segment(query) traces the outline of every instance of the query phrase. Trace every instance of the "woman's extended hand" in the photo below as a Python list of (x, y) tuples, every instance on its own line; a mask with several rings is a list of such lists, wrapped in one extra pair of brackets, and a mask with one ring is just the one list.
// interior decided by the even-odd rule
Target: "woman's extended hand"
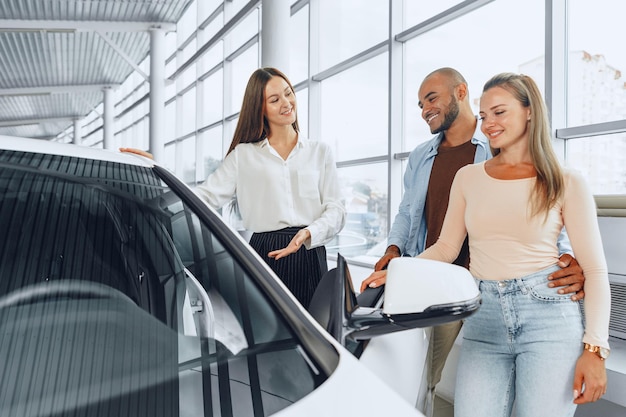
[(272, 251), (268, 253), (268, 256), (277, 260), (281, 258), (285, 257), (299, 250), (307, 239), (310, 239), (311, 235), (309, 229), (300, 229), (292, 239), (288, 245), (288, 246), (282, 249)]
[(153, 155), (149, 152), (134, 148), (119, 148), (119, 152), (131, 153), (146, 157), (152, 159), (154, 159)]
[(361, 294), (367, 287), (375, 288), (385, 284), (387, 271), (386, 270), (374, 271), (368, 278), (367, 278), (362, 282), (360, 290)]
[(594, 402), (601, 398), (606, 393), (607, 385), (607, 377), (605, 365), (605, 361), (601, 360), (596, 354), (585, 350), (578, 359), (575, 370), (574, 383), (574, 403), (578, 404), (582, 404), (590, 402)]

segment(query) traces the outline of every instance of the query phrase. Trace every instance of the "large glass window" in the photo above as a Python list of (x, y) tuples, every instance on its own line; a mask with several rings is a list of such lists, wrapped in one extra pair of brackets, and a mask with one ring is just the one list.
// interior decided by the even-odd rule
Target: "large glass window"
[[(417, 97), (419, 85), (425, 76), (436, 68), (450, 66), (460, 70), (469, 83), (471, 105), (477, 114), (482, 86), (487, 79), (498, 72), (509, 71), (528, 74), (545, 90), (546, 0), (494, 0), (489, 2), (454, 0), (427, 2), (416, 0), (323, 0), (307, 2), (288, 0), (281, 7), (298, 7), (284, 31), (289, 40), (289, 68), (285, 70), (292, 83), (298, 86), (298, 114), (302, 136), (330, 143), (342, 173), (368, 174), (373, 169), (381, 179), (391, 175), (391, 202), (398, 202), (403, 161), (388, 156), (388, 152), (408, 152), (433, 136), (422, 119)], [(612, 0), (597, 0), (590, 8), (586, 0), (567, 0), (564, 8), (555, 8), (554, 21), (558, 39), (566, 38), (568, 47), (566, 72), (556, 71), (554, 83), (566, 83), (566, 108), (555, 109), (557, 116), (566, 111), (565, 126), (553, 126), (563, 132), (581, 127), (585, 134), (564, 132), (564, 162), (584, 172), (596, 193), (626, 193), (622, 178), (625, 174), (622, 145), (626, 140), (626, 133), (614, 133), (613, 124), (626, 120), (626, 92), (624, 74), (626, 62), (621, 40), (626, 31), (620, 20), (626, 10), (626, 5)], [(167, 149), (161, 162), (191, 182), (203, 180), (222, 158), (231, 141), (248, 78), (261, 62), (259, 43), (263, 35), (259, 30), (262, 3), (258, 3), (242, 21), (233, 27), (172, 83), (166, 83), (164, 138)], [(192, 2), (178, 23), (178, 31), (168, 33), (165, 38), (167, 54), (166, 77), (177, 72), (177, 68), (218, 33), (250, 0)], [(126, 146), (149, 147), (149, 100), (137, 103), (149, 90), (149, 82), (134, 72), (116, 93), (116, 140)], [(93, 122), (84, 124), (84, 144), (102, 147), (101, 105)], [(385, 52), (357, 64), (349, 60), (386, 40), (394, 55)], [(401, 39), (402, 48), (393, 37), (401, 32), (408, 33), (428, 20), (430, 29), (409, 39)], [(607, 135), (585, 131), (584, 126), (610, 122)], [(195, 157), (195, 174), (180, 166), (186, 160)], [(441, 15), (452, 8), (461, 14), (453, 20)], [(402, 2), (402, 16), (388, 14)], [(390, 75), (394, 84), (401, 77), (400, 85), (389, 91)], [(198, 23), (207, 25), (193, 39)], [(149, 56), (140, 65), (149, 73)], [(186, 90), (195, 83), (199, 87), (197, 100), (195, 89)], [(320, 56), (310, 56), (310, 44)], [(395, 112), (390, 127), (390, 104)], [(371, 164), (389, 158), (389, 164)], [(397, 210), (397, 203), (392, 203), (391, 214)], [(71, 129), (63, 138), (71, 141)], [(205, 20), (216, 12), (210, 23)]]
[(122, 130), (121, 134), (115, 137), (116, 141), (119, 139), (117, 143), (119, 147), (130, 147), (140, 149), (147, 149), (149, 144), (149, 138), (147, 133), (149, 128), (149, 120), (147, 116), (138, 120), (132, 125)]
[(222, 62), (223, 58), (223, 41), (219, 41), (205, 53), (204, 53), (200, 59), (203, 71), (207, 71), (218, 65)]
[(224, 155), (230, 147), (233, 137), (238, 121), (238, 117), (232, 119), (228, 119), (225, 123), (224, 126), (223, 145)]
[(292, 83), (296, 84), (307, 79), (308, 75), (309, 61), (308, 57), (309, 55), (309, 7), (308, 4), (291, 17), (290, 22), (290, 43), (289, 41), (290, 63), (289, 74), (286, 74)]
[(198, 151), (200, 155), (200, 165), (196, 179), (198, 181), (204, 181), (221, 163), (225, 155), (222, 142), (222, 126), (219, 125), (201, 133), (198, 137), (199, 142)]
[(320, 11), (319, 15), (320, 23), (319, 33), (320, 51), (320, 70), (326, 69), (383, 41), (388, 39), (388, 27), (389, 5), (387, 1), (373, 0), (349, 0), (333, 1), (319, 1)]
[[(404, 140), (402, 150), (411, 151), (416, 145), (433, 137), (421, 116), (421, 111), (418, 106), (418, 94), (419, 86), (426, 75), (439, 67), (453, 67), (463, 74), (469, 85), (471, 102), (477, 114), (480, 95), (484, 84), (491, 76), (506, 71), (524, 73), (533, 77), (540, 86), (544, 85), (544, 32), (545, 0), (530, 0), (522, 2), (495, 1), (406, 42), (406, 48), (403, 89), (404, 95)], [(502, 16), (516, 16), (511, 19)]]
[(197, 26), (197, 7), (193, 5), (187, 8), (185, 12), (177, 23), (177, 31), (178, 43), (179, 45), (192, 35), (194, 30)]
[[(176, 83), (166, 80), (165, 85), (165, 100), (169, 100), (176, 95)], [(170, 77), (176, 70), (177, 66), (176, 59), (172, 59), (166, 63), (165, 70), (166, 77)]]
[(230, 100), (230, 107), (227, 115), (237, 113), (240, 111), (243, 100), (245, 88), (251, 75), (258, 67), (258, 45), (256, 44), (244, 51), (244, 52), (231, 62), (231, 81), (230, 85), (231, 89)]
[(446, 10), (462, 2), (462, 0), (449, 0), (427, 1), (404, 0), (403, 19), (403, 28), (406, 29), (421, 23)]
[(226, 55), (234, 52), (252, 38), (259, 33), (259, 10), (257, 8), (240, 22), (241, 23), (234, 27), (230, 33), (225, 38), (225, 45), (227, 45), (226, 51)]
[(200, 116), (200, 127), (205, 126), (222, 119), (223, 105), (223, 82), (223, 70), (220, 69), (202, 81), (202, 100)]
[[(224, 14), (220, 13), (215, 16), (211, 22), (202, 30), (198, 34), (198, 42), (202, 45), (213, 37), (223, 26)], [(213, 12), (213, 9), (210, 11)]]
[(322, 81), (321, 116), (321, 140), (331, 144), (338, 161), (350, 160), (382, 155), (386, 155), (388, 150), (388, 54), (384, 53), (334, 76)]
[(566, 141), (566, 165), (583, 173), (590, 185), (594, 194), (626, 194), (626, 133), (571, 139)]
[(352, 257), (363, 255), (371, 248), (386, 238), (388, 230), (387, 223), (387, 163), (376, 163), (363, 165), (340, 168), (338, 172), (343, 201), (345, 205), (347, 214), (345, 227), (336, 238), (326, 246), (329, 253), (339, 253), (347, 257)]
[(225, 8), (227, 11), (227, 18), (230, 19), (245, 6), (250, 0), (228, 0), (224, 2), (225, 4)]
[(176, 166), (178, 167), (177, 171), (177, 175), (184, 181), (191, 184), (195, 182), (196, 160), (195, 156), (196, 154), (196, 136), (194, 135), (183, 140), (177, 143), (177, 148), (178, 154)]
[(198, 20), (201, 22), (208, 18), (223, 1), (217, 0), (204, 0), (201, 2), (196, 2), (198, 5)]
[[(567, 62), (567, 102), (566, 125), (575, 128), (580, 126), (619, 122), (626, 119), (626, 80), (623, 75), (626, 65), (626, 58), (621, 40), (626, 33), (622, 18), (626, 10), (626, 5), (619, 2), (600, 0), (591, 7), (585, 2), (580, 0), (570, 0), (567, 4), (568, 31), (567, 36), (568, 45)], [(595, 194), (626, 194), (626, 172), (625, 155), (626, 133), (618, 133), (593, 135), (593, 127), (585, 129), (589, 136), (581, 138), (566, 139), (565, 154), (567, 165), (584, 172)]]
[[(182, 74), (180, 74), (176, 81), (179, 87), (183, 88), (192, 83), (197, 79), (196, 66), (197, 62), (195, 62), (188, 66)], [(195, 39), (188, 45), (187, 45), (183, 51), (179, 52), (177, 59), (180, 64), (184, 63), (195, 53), (197, 49)]]
[[(297, 103), (297, 110), (298, 122), (300, 130), (301, 135), (308, 137), (309, 133), (308, 126), (308, 114), (309, 104), (308, 102), (309, 98), (308, 89), (304, 89), (296, 91)], [(319, 139), (318, 137), (313, 139)]]
[(623, 21), (626, 11), (626, 3), (612, 0), (595, 0), (591, 8), (586, 0), (569, 0), (567, 4), (569, 21), (568, 27), (567, 100), (567, 126), (575, 126), (626, 119), (626, 55), (624, 51), (624, 39), (626, 39), (626, 26)]
[(164, 166), (173, 172), (175, 172), (176, 166), (176, 142), (174, 141), (165, 145), (164, 149), (165, 151), (163, 155), (164, 159), (163, 161), (160, 161)]
[(164, 114), (165, 118), (165, 122), (163, 123), (164, 131), (164, 140), (166, 143), (174, 139), (175, 139), (176, 110), (176, 102), (177, 101), (173, 100), (166, 104)]
[(177, 122), (180, 123), (180, 127), (179, 131), (181, 136), (187, 134), (196, 130), (196, 111), (197, 107), (196, 102), (196, 88), (194, 87), (185, 92), (182, 96), (177, 98), (178, 105), (181, 106), (178, 113), (180, 116)]

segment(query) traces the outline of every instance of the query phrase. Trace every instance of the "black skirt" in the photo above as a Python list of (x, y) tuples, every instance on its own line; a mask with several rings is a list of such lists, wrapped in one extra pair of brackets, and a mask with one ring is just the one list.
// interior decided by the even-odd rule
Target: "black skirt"
[(250, 240), (250, 244), (284, 283), (306, 309), (308, 307), (311, 299), (322, 277), (328, 270), (325, 247), (322, 246), (308, 250), (302, 245), (298, 251), (280, 259), (276, 260), (267, 256), (269, 252), (286, 247), (295, 235), (303, 227), (291, 227), (276, 231), (253, 234)]

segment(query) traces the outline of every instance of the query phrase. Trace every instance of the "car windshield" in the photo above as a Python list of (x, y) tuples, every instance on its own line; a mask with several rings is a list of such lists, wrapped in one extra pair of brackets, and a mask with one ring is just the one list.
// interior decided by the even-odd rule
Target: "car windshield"
[(103, 161), (9, 151), (0, 151), (0, 251), (0, 416), (232, 416), (271, 415), (315, 390), (327, 377), (307, 354), (295, 333), (231, 250), (219, 239), (211, 228), (149, 168)]

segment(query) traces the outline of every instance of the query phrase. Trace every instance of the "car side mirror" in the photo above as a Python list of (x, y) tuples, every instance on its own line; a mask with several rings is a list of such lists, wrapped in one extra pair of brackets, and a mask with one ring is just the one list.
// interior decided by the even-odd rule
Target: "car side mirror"
[(324, 276), (311, 302), (309, 312), (338, 340), (345, 346), (348, 340), (357, 341), (367, 340), (377, 336), (404, 330), (427, 327), (460, 320), (472, 314), (479, 308), (481, 300), (479, 291), (474, 279), (467, 269), (451, 264), (425, 259), (403, 257), (395, 258), (389, 263), (383, 303), (382, 307), (373, 308), (359, 306), (353, 289), (347, 262), (338, 254), (337, 267)]
[[(465, 306), (468, 302), (473, 305), (480, 293), (474, 278), (466, 268), (452, 264), (425, 259), (410, 257), (400, 257), (392, 260), (388, 267), (383, 314), (393, 317), (400, 318), (406, 315), (419, 314), (429, 311), (446, 310), (450, 307), (457, 306)], [(450, 312), (458, 310), (458, 308), (452, 308)]]

